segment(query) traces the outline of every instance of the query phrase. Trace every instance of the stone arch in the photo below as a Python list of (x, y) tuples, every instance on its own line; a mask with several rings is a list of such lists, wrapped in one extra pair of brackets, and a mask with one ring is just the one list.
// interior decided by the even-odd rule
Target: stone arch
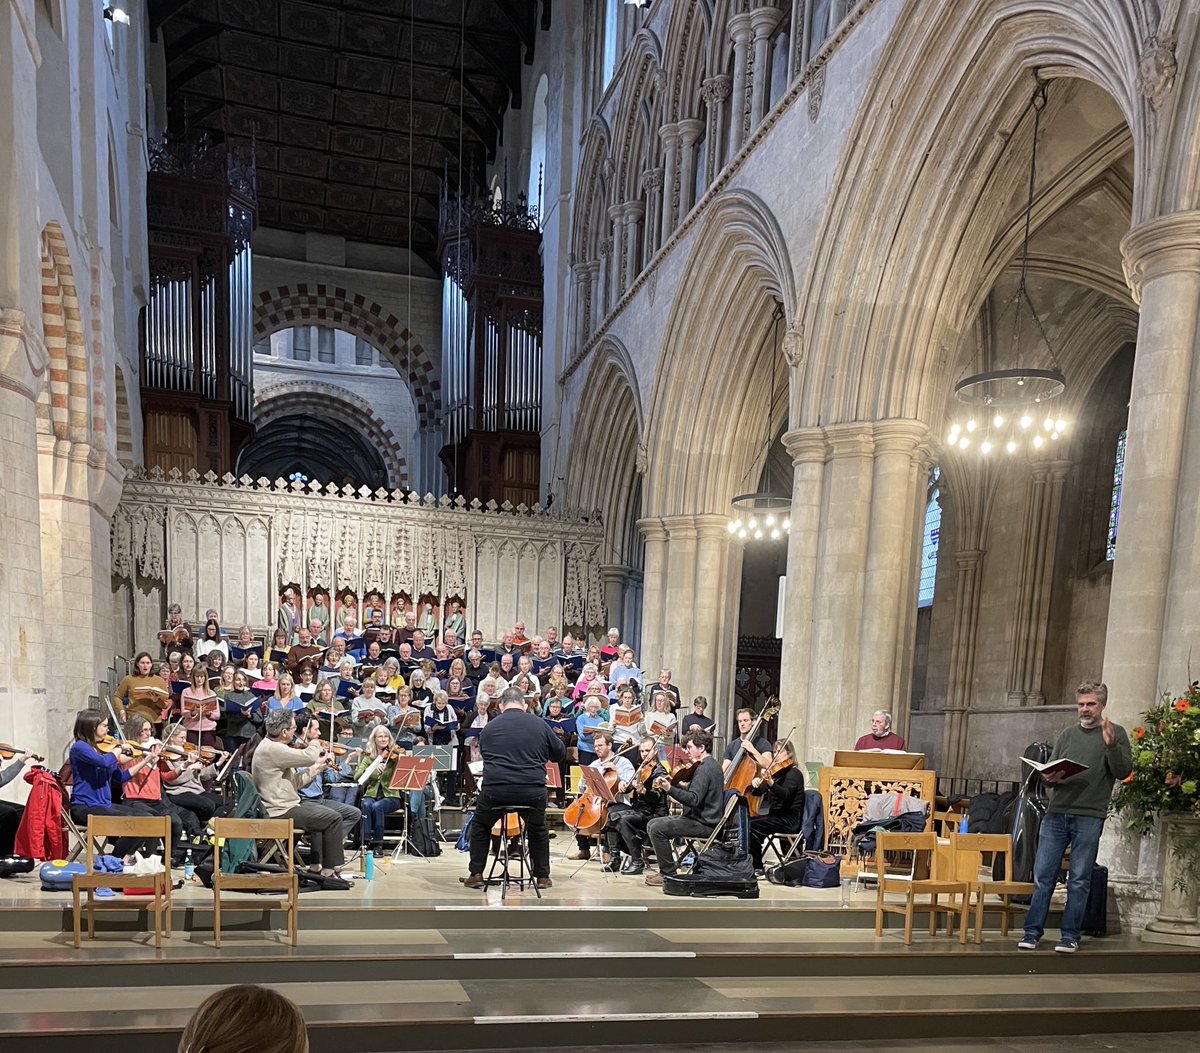
[(42, 231), (41, 248), (42, 311), (44, 339), (49, 358), (49, 380), (46, 422), (55, 439), (85, 443), (88, 438), (89, 415), (87, 346), (69, 251), (61, 226), (52, 220)]
[(595, 260), (599, 257), (600, 244), (604, 237), (608, 206), (611, 202), (605, 171), (609, 156), (611, 136), (607, 123), (598, 115), (590, 123), (585, 133), (581, 157), (579, 186), (581, 192), (577, 195), (573, 227), (573, 254), (576, 264)]
[(664, 121), (675, 122), (700, 115), (701, 83), (705, 73), (705, 55), (712, 11), (707, 3), (675, 4), (666, 33), (664, 68), (670, 93), (663, 106)]
[[(945, 3), (937, 35), (902, 16), (880, 60), (832, 184), (835, 188), (816, 244), (803, 301), (802, 326), (809, 354), (792, 406), (792, 423), (800, 426), (896, 417), (932, 421), (947, 397), (944, 380), (953, 353), (979, 304), (970, 295), (996, 233), (997, 210), (1013, 197), (1026, 173), (1028, 150), (1006, 149), (1004, 130), (1016, 127), (1032, 87), (1031, 70), (1092, 81), (1112, 98), (1132, 133), (1136, 173), (1146, 166), (1145, 104), (1132, 81), (1145, 28), (1101, 0), (1046, 0), (1035, 4), (993, 0), (971, 8)], [(1134, 177), (1134, 216), (1138, 216), (1141, 177)], [(948, 190), (946, 172), (964, 173)], [(891, 202), (885, 218), (875, 204)], [(937, 81), (942, 89), (930, 94), (928, 84)]]
[(640, 500), (640, 461), (644, 421), (636, 374), (631, 357), (622, 343), (613, 337), (605, 337), (596, 350), (579, 399), (580, 406), (572, 431), (566, 478), (566, 498), (568, 506), (585, 514), (600, 510), (607, 550), (603, 561), (635, 566), (639, 539), (633, 525), (639, 514), (635, 506)]
[(392, 362), (402, 377), (406, 377), (413, 395), (422, 430), (436, 426), (440, 413), (440, 380), (432, 357), (394, 315), (387, 314), (383, 307), (343, 288), (316, 283), (301, 283), (260, 292), (256, 299), (254, 314), (254, 338), (256, 342), (284, 329), (304, 324), (322, 325), (342, 329), (369, 342)]
[[(757, 479), (766, 450), (761, 441), (765, 430), (755, 423), (768, 411), (772, 438), (786, 420), (787, 386), (782, 359), (770, 345), (771, 302), (782, 302), (785, 319), (796, 309), (794, 274), (783, 234), (769, 209), (755, 194), (733, 189), (715, 197), (689, 253), (689, 263), (672, 306), (667, 330), (669, 334), (649, 405), (645, 499), (647, 516), (727, 512), (729, 500), (746, 477)], [(776, 392), (776, 406), (767, 408), (772, 383)]]
[(134, 466), (135, 458), (131, 410), (123, 371), (118, 366), (115, 371), (115, 392), (116, 454), (119, 461), (127, 470)]
[(622, 79), (622, 90), (615, 122), (618, 137), (617, 146), (615, 184), (617, 202), (639, 199), (642, 193), (641, 176), (657, 153), (657, 145), (652, 139), (660, 119), (660, 94), (658, 86), (662, 71), (660, 43), (654, 33), (644, 29), (635, 38), (624, 64), (626, 72)]
[(308, 381), (298, 381), (272, 385), (255, 393), (253, 420), (257, 429), (283, 417), (308, 414), (327, 416), (342, 414), (341, 419), (355, 425), (367, 438), (380, 455), (387, 471), (389, 489), (406, 489), (410, 483), (408, 469), (400, 444), (392, 432), (364, 399), (337, 385)]

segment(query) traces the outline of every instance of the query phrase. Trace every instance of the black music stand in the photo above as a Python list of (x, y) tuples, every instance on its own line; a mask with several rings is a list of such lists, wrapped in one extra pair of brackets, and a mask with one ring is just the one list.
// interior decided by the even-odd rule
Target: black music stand
[[(407, 854), (410, 846), (409, 836), (410, 814), (409, 792), (423, 792), (432, 774), (435, 762), (433, 757), (399, 756), (388, 788), (399, 790), (404, 794), (403, 823), (401, 839), (392, 855), (392, 863), (398, 863), (404, 861), (401, 857)], [(418, 852), (421, 858), (428, 858)]]

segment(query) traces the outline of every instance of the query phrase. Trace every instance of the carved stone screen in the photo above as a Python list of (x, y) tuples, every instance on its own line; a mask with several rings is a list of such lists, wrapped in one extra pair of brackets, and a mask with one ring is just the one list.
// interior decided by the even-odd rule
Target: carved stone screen
[(348, 593), (359, 606), (360, 622), (369, 616), (367, 597), (378, 596), (387, 612), (395, 608), (444, 610), (451, 598), (462, 604), (470, 629), (482, 629), (486, 641), (494, 641), (519, 618), (533, 631), (552, 625), (597, 631), (606, 624), (600, 569), (601, 525), (554, 516), (538, 506), (496, 506), (401, 492), (244, 479), (155, 471), (129, 476), (113, 524), (112, 537), (118, 644), (126, 655), (152, 643), (170, 602), (180, 602), (185, 619), (200, 624), (207, 609), (216, 608), (226, 631), (246, 623), (257, 630), (274, 626), (281, 588), (292, 584), (308, 601), (318, 588), (341, 600)]

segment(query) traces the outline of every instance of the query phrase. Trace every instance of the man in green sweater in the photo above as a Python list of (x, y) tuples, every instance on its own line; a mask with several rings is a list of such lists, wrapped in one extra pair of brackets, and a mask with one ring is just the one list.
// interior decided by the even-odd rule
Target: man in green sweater
[(1043, 934), (1050, 903), (1066, 848), (1071, 850), (1067, 887), (1067, 900), (1061, 917), (1061, 937), (1054, 950), (1068, 954), (1078, 949), (1081, 925), (1090, 888), (1092, 873), (1114, 782), (1129, 775), (1132, 770), (1131, 746), (1125, 729), (1104, 717), (1108, 689), (1103, 683), (1085, 681), (1076, 688), (1078, 724), (1065, 730), (1056, 743), (1050, 760), (1070, 759), (1088, 767), (1070, 776), (1058, 772), (1041, 776), (1051, 786), (1047, 813), (1041, 825), (1034, 867), (1035, 889), (1025, 923), (1024, 937), (1017, 946), (1021, 950), (1035, 950)]

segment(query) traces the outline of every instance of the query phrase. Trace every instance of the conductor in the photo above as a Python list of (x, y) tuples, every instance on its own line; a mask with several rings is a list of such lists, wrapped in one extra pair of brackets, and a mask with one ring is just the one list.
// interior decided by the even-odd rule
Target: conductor
[(547, 805), (546, 764), (564, 759), (566, 749), (542, 719), (528, 712), (520, 688), (505, 688), (500, 697), (500, 713), (484, 727), (480, 735), (480, 746), (484, 767), (483, 787), (478, 797), (471, 829), (469, 875), (463, 882), (466, 888), (484, 888), (483, 872), (487, 858), (492, 827), (512, 805), (530, 808), (524, 815), (531, 859), (531, 870), (538, 889), (550, 888), (549, 837), (545, 814)]

